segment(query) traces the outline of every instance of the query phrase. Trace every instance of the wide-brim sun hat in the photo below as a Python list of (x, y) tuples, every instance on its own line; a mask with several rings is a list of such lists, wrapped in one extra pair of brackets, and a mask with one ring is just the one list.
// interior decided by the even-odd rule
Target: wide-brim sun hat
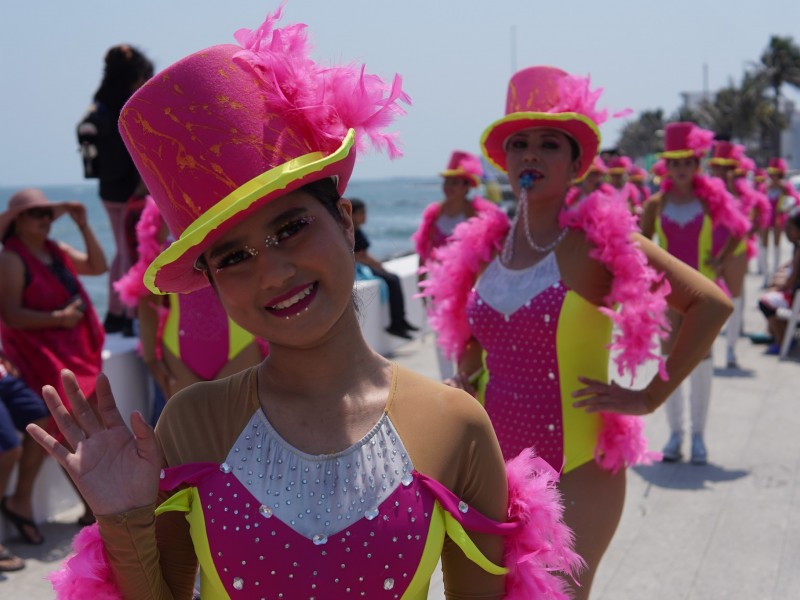
[(443, 177), (459, 177), (464, 179), (469, 183), (470, 187), (479, 187), (483, 173), (483, 168), (478, 157), (467, 152), (456, 150), (452, 154), (445, 170), (438, 174)]
[[(601, 144), (600, 126), (607, 118), (607, 111), (594, 108), (603, 89), (589, 90), (590, 79), (571, 75), (559, 69), (548, 66), (533, 66), (519, 71), (512, 76), (508, 86), (505, 116), (492, 123), (483, 133), (480, 141), (482, 153), (491, 164), (503, 172), (507, 172), (506, 155), (506, 143), (510, 136), (520, 131), (532, 128), (545, 127), (561, 131), (573, 139), (580, 149), (578, 179), (583, 178), (590, 168)], [(614, 116), (622, 116), (627, 113), (621, 113)]]
[(699, 159), (709, 151), (713, 145), (714, 133), (702, 128), (691, 122), (671, 122), (664, 127), (664, 151), (656, 155), (661, 159), (673, 160), (693, 157)]
[(281, 14), (280, 7), (256, 30), (241, 29), (234, 35), (240, 45), (219, 45), (192, 54), (159, 73), (133, 94), (121, 111), (119, 129), (136, 166), (176, 241), (152, 262), (144, 276), (145, 285), (155, 293), (188, 293), (209, 285), (204, 273), (194, 268), (197, 260), (215, 241), (267, 203), (312, 182), (328, 178), (335, 180), (339, 195), (343, 194), (353, 169), (357, 150), (366, 147), (367, 142), (395, 157), (401, 154), (396, 142), (396, 134), (383, 131), (403, 111), (398, 102), (410, 103), (398, 75), (390, 85), (360, 67), (319, 65), (310, 59), (305, 24), (294, 24), (278, 29), (274, 27)]
[(73, 201), (51, 202), (47, 197), (42, 190), (35, 188), (27, 188), (17, 191), (9, 200), (6, 209), (0, 216), (0, 240), (4, 237), (9, 227), (20, 214), (28, 210), (36, 208), (50, 208), (53, 212), (53, 221), (62, 216), (72, 206), (80, 203)]

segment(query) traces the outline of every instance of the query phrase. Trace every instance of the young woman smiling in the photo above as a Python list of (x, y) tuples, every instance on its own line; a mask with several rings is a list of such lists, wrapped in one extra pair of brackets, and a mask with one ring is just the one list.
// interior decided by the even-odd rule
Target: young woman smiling
[[(589, 90), (589, 81), (550, 67), (530, 67), (515, 74), (509, 83), (506, 116), (489, 126), (482, 136), (482, 150), (491, 163), (507, 173), (519, 204), (513, 224), (477, 219), (456, 229), (453, 241), (438, 254), (438, 263), (429, 268), (428, 290), (438, 311), (433, 320), (448, 351), (458, 359), (459, 371), (452, 384), (471, 390), (476, 382), (506, 458), (530, 445), (556, 469), (564, 469), (559, 486), (565, 502), (565, 519), (576, 535), (576, 549), (588, 564), (573, 592), (577, 598), (588, 598), (597, 566), (617, 527), (625, 498), (625, 466), (650, 458), (641, 438), (641, 423), (635, 416), (654, 411), (707, 351), (731, 307), (718, 288), (635, 232), (635, 219), (622, 198), (599, 189), (568, 209), (565, 202), (571, 184), (589, 171), (600, 146), (599, 126), (606, 114), (594, 108), (600, 92)], [(630, 390), (608, 381), (609, 347), (614, 323), (620, 329), (613, 342), (619, 367), (633, 373), (642, 361), (657, 356), (657, 335), (665, 335), (665, 303), (685, 316), (684, 325), (676, 332), (679, 348), (643, 390)]]
[[(484, 410), (467, 395), (397, 367), (370, 349), (361, 334), (353, 301), (354, 233), (351, 204), (342, 197), (354, 164), (356, 146), (368, 139), (396, 154), (393, 137), (380, 131), (408, 100), (397, 77), (392, 86), (356, 67), (321, 67), (308, 58), (304, 25), (274, 29), (280, 9), (256, 30), (241, 30), (235, 35), (242, 46), (219, 45), (185, 57), (139, 89), (122, 110), (120, 126), (125, 141), (176, 241), (152, 262), (143, 279), (153, 292), (188, 292), (212, 284), (228, 315), (247, 331), (270, 342), (270, 355), (259, 365), (222, 380), (195, 384), (170, 399), (154, 433), (136, 413), (128, 431), (116, 408), (106, 379), (98, 381), (101, 421), (80, 410), (72, 420), (51, 388), (45, 396), (74, 451), (70, 452), (36, 427), (30, 431), (62, 463), (98, 513), (99, 536), (77, 543), (103, 546), (113, 572), (100, 577), (102, 585), (115, 584), (125, 599), (190, 598), (199, 561), (202, 599), (344, 597), (423, 599), (440, 556), (449, 598), (549, 598), (564, 585), (552, 572), (577, 566), (552, 485), (554, 472), (527, 454), (518, 462), (522, 483), (509, 489), (498, 444)], [(72, 376), (65, 374), (66, 395), (80, 408), (86, 405)], [(55, 580), (76, 586), (70, 565)]]

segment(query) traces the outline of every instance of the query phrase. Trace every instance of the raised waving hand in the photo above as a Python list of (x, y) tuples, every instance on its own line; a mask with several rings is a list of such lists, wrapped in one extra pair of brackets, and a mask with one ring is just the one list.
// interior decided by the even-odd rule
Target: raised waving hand
[(43, 397), (67, 443), (71, 446), (72, 451), (36, 425), (29, 425), (26, 430), (66, 471), (96, 515), (117, 514), (154, 503), (157, 497), (162, 458), (152, 429), (138, 411), (131, 415), (131, 430), (127, 427), (116, 406), (108, 380), (102, 373), (98, 377), (96, 391), (98, 400), (97, 415), (86, 400), (72, 372), (64, 370), (61, 375), (65, 393), (71, 403), (72, 413), (68, 412), (55, 389), (50, 386), (43, 387)]

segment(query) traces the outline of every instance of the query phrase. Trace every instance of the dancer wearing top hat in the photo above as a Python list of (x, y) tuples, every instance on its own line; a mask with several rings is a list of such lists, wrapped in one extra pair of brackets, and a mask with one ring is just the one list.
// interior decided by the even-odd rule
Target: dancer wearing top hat
[[(767, 170), (768, 179), (765, 190), (770, 202), (772, 209), (771, 226), (762, 233), (761, 241), (765, 264), (765, 286), (769, 281), (772, 275), (780, 267), (781, 255), (781, 237), (787, 215), (793, 206), (800, 204), (800, 193), (785, 179), (787, 171), (786, 161), (782, 158), (770, 158)], [(770, 230), (772, 234), (772, 262), (768, 260)]]
[[(144, 280), (153, 292), (189, 292), (211, 285), (231, 318), (252, 334), (270, 341), (270, 355), (258, 366), (222, 380), (197, 383), (172, 397), (154, 432), (135, 413), (130, 433), (117, 411), (106, 379), (99, 380), (101, 422), (76, 410), (77, 419), (68, 419), (52, 389), (44, 395), (76, 452), (72, 453), (36, 428), (31, 431), (66, 468), (97, 510), (101, 542), (88, 533), (76, 543), (111, 562), (112, 573), (92, 571), (89, 584), (115, 583), (125, 599), (190, 598), (199, 562), (202, 600), (237, 598), (425, 598), (431, 574), (441, 556), (448, 597), (564, 598), (556, 572), (577, 564), (552, 486), (552, 470), (527, 452), (510, 467), (519, 487), (508, 488), (500, 450), (484, 410), (467, 395), (397, 367), (370, 349), (362, 337), (352, 296), (354, 229), (350, 204), (343, 196), (358, 149), (369, 140), (397, 155), (395, 137), (382, 131), (408, 99), (397, 77), (391, 86), (360, 68), (319, 65), (310, 59), (304, 24), (275, 28), (280, 8), (256, 30), (238, 30), (239, 46), (221, 44), (190, 55), (158, 74), (134, 94), (121, 113), (120, 128), (129, 149), (176, 241), (151, 263)], [(69, 589), (88, 568), (72, 561), (55, 577), (58, 589)], [(73, 377), (65, 374), (67, 393), (79, 407), (84, 403)]]
[[(530, 67), (511, 76), (505, 116), (488, 127), (481, 138), (483, 154), (508, 176), (520, 203), (514, 223), (477, 218), (456, 228), (453, 241), (439, 251), (424, 285), (433, 298), (433, 321), (446, 348), (459, 360), (458, 384), (469, 389), (474, 381), (483, 389), (484, 402), (506, 457), (531, 444), (555, 469), (564, 469), (559, 488), (565, 499), (565, 518), (576, 534), (576, 548), (588, 565), (574, 592), (577, 598), (587, 598), (599, 563), (616, 529), (624, 503), (625, 466), (649, 459), (638, 416), (654, 411), (708, 351), (731, 305), (716, 286), (636, 233), (635, 219), (622, 198), (596, 191), (570, 209), (564, 206), (571, 183), (585, 175), (595, 159), (600, 141), (599, 127), (607, 113), (595, 107), (600, 91), (590, 89), (588, 78), (573, 76), (553, 67)], [(634, 391), (608, 381), (609, 345), (616, 350), (615, 362), (622, 371), (633, 373), (641, 362), (658, 354), (658, 336), (666, 334), (665, 314), (667, 303), (686, 318), (676, 331), (678, 349), (643, 390)], [(611, 341), (614, 323), (620, 331)]]
[(614, 190), (612, 186), (604, 180), (608, 173), (608, 168), (598, 154), (593, 161), (588, 171), (582, 180), (576, 182), (568, 192), (564, 202), (568, 206), (572, 206), (593, 193), (599, 190), (603, 190), (607, 194), (613, 194)]
[(735, 349), (737, 341), (741, 334), (743, 318), (743, 298), (744, 282), (751, 251), (748, 251), (748, 236), (759, 228), (751, 220), (759, 200), (755, 193), (737, 174), (745, 157), (743, 147), (724, 141), (717, 141), (714, 145), (708, 164), (712, 175), (722, 181), (733, 199), (736, 210), (747, 220), (748, 226), (743, 235), (733, 235), (726, 227), (715, 227), (713, 233), (712, 254), (717, 255), (721, 254), (724, 248), (734, 243), (732, 237), (736, 238), (735, 246), (730, 256), (718, 264), (717, 274), (728, 290), (734, 306), (734, 310), (729, 320), (726, 331), (726, 365), (730, 370), (739, 368)]
[(646, 183), (647, 179), (647, 171), (638, 165), (631, 164), (628, 171), (628, 182), (632, 184), (637, 190), (640, 196), (640, 201), (642, 205), (650, 197), (650, 189), (648, 188)]
[[(749, 231), (749, 223), (736, 209), (734, 200), (720, 180), (700, 174), (700, 159), (710, 149), (714, 134), (688, 122), (675, 122), (665, 126), (665, 150), (660, 156), (665, 162), (667, 174), (662, 181), (660, 191), (650, 197), (645, 206), (640, 224), (643, 236), (650, 238), (657, 234), (659, 245), (672, 255), (702, 274), (710, 281), (717, 281), (722, 268), (733, 254), (739, 241)], [(708, 352), (689, 376), (691, 425), (691, 462), (701, 464), (708, 462), (704, 436), (711, 391), (714, 364)], [(684, 398), (680, 385), (673, 392), (666, 402), (666, 411), (671, 433), (670, 437), (662, 452), (664, 461), (678, 461), (682, 456)], [(720, 227), (731, 234), (724, 248), (713, 248), (713, 232)], [(664, 345), (664, 351), (671, 357), (683, 351), (679, 346), (680, 338), (673, 335)], [(670, 315), (674, 333), (686, 319), (673, 311)]]
[[(437, 248), (445, 244), (457, 225), (473, 217), (489, 211), (499, 212), (497, 205), (476, 194), (470, 198), (470, 192), (476, 190), (480, 186), (483, 169), (479, 158), (465, 151), (453, 151), (446, 169), (439, 174), (443, 178), (442, 189), (445, 199), (427, 206), (422, 215), (422, 222), (412, 237), (416, 251), (419, 257), (421, 282), (425, 277), (425, 266)], [(450, 378), (454, 372), (453, 363), (442, 354), (437, 345), (437, 358), (442, 379)]]
[(632, 213), (637, 214), (641, 213), (642, 199), (638, 188), (631, 183), (628, 178), (628, 173), (634, 164), (628, 156), (615, 156), (608, 163), (608, 170), (609, 182), (625, 199), (629, 206)]

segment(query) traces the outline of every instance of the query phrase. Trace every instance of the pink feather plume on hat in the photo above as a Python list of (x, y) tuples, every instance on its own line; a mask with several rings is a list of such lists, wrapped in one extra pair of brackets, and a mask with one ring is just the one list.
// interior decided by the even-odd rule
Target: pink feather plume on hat
[(376, 149), (384, 149), (392, 159), (402, 155), (395, 133), (381, 131), (398, 116), (406, 113), (396, 102), (411, 104), (410, 98), (402, 89), (402, 78), (396, 74), (390, 87), (378, 76), (365, 73), (363, 65), (323, 66), (309, 58), (310, 48), (305, 24), (299, 23), (276, 29), (275, 25), (281, 16), (283, 5), (269, 15), (261, 26), (254, 30), (242, 28), (233, 35), (243, 49), (233, 57), (247, 64), (264, 77), (271, 79), (266, 103), (272, 111), (287, 115), (305, 138), (316, 142), (320, 150), (331, 152), (338, 148), (349, 128), (355, 129), (357, 149), (364, 149), (366, 137)]
[(687, 144), (688, 148), (694, 151), (696, 156), (703, 155), (711, 149), (714, 139), (714, 133), (695, 125), (687, 136)]

